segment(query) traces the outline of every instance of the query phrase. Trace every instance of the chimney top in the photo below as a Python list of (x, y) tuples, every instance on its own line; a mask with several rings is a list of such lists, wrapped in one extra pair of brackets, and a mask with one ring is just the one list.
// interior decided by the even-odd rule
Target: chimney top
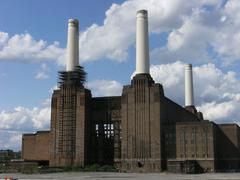
[(148, 14), (148, 11), (146, 10), (138, 10), (137, 13), (137, 17), (147, 18)]
[(73, 25), (78, 26), (79, 23), (77, 19), (69, 19), (68, 22), (69, 25)]
[(185, 68), (187, 69), (191, 69), (192, 68), (192, 64), (185, 64)]
[(141, 9), (143, 10), (139, 10), (138, 9), (137, 14), (141, 13), (142, 14), (147, 14), (148, 13), (147, 10)]

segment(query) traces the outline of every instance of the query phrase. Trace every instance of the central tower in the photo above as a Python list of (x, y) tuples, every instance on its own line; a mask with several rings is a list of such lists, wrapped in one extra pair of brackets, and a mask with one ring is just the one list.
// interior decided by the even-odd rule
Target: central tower
[(162, 132), (160, 123), (161, 113), (161, 98), (165, 98), (161, 84), (156, 84), (149, 73), (149, 56), (148, 33), (148, 15), (146, 10), (138, 10), (136, 18), (136, 74), (131, 81), (131, 85), (124, 86), (122, 96), (122, 149), (121, 153), (122, 163), (122, 170), (137, 171), (158, 172), (162, 170), (162, 157), (161, 142)]

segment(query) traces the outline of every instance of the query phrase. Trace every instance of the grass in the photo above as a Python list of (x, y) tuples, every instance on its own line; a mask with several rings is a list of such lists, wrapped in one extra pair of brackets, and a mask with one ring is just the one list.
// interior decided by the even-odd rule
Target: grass
[(28, 166), (21, 168), (20, 172), (24, 174), (30, 174), (39, 173), (39, 169), (35, 166)]
[(93, 165), (88, 165), (84, 167), (78, 166), (67, 166), (63, 167), (63, 171), (68, 172), (72, 171), (75, 172), (115, 172), (119, 171), (113, 166), (107, 165), (100, 166), (99, 164), (91, 164)]
[(28, 164), (30, 165), (18, 166), (20, 167), (14, 166), (16, 167), (6, 166), (0, 167), (0, 173), (21, 172), (20, 173), (26, 174), (45, 173), (64, 172), (118, 172), (118, 171), (114, 166), (108, 165), (102, 165), (96, 164), (88, 165), (84, 167), (80, 166), (74, 166), (56, 167), (39, 167), (36, 165), (32, 165)]

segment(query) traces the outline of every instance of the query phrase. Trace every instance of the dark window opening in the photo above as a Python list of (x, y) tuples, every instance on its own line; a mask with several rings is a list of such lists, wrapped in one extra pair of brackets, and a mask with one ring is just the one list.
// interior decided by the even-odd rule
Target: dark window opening
[(140, 168), (144, 166), (144, 163), (139, 161), (138, 160), (137, 165), (139, 168)]

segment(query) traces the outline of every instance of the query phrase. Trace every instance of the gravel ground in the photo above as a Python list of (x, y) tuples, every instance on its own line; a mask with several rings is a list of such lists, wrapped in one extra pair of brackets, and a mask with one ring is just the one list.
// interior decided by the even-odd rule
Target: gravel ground
[(73, 172), (69, 173), (62, 173), (40, 174), (35, 174), (31, 175), (23, 174), (0, 174), (0, 180), (5, 178), (6, 176), (8, 177), (12, 177), (12, 179), (16, 179), (20, 180), (25, 179), (31, 179), (35, 180), (40, 179), (50, 179), (54, 180), (54, 179), (58, 180), (62, 179), (67, 180), (103, 180), (103, 179), (110, 180), (124, 180), (128, 179), (133, 180), (240, 180), (240, 173), (214, 173), (198, 174), (194, 175), (190, 174), (191, 175), (185, 174), (180, 174), (158, 173), (151, 173), (147, 174), (139, 173), (98, 173), (90, 172), (92, 173), (86, 172)]

